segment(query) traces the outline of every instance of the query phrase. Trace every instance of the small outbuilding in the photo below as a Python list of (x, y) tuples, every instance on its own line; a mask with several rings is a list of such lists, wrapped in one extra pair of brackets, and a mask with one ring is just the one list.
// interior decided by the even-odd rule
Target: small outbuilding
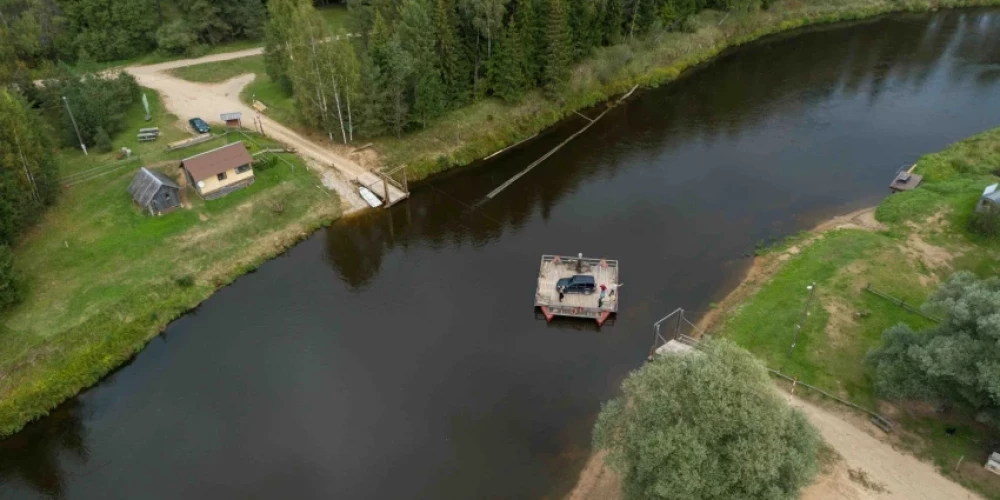
[(985, 213), (991, 213), (1000, 214), (1000, 188), (999, 190), (1000, 184), (994, 184), (986, 187), (976, 207), (976, 212)]
[(995, 474), (1000, 475), (1000, 453), (994, 452), (989, 456), (985, 466), (986, 469)]
[(129, 186), (128, 191), (136, 203), (152, 215), (159, 215), (180, 206), (180, 199), (179, 186), (166, 175), (149, 170), (143, 166), (137, 173)]
[(252, 167), (252, 158), (242, 142), (236, 142), (182, 160), (180, 166), (189, 182), (201, 197), (207, 200), (217, 199), (239, 189), (252, 185), (255, 179)]
[(227, 129), (242, 129), (241, 120), (241, 112), (232, 112), (230, 113), (224, 113), (220, 115), (220, 119), (226, 124)]

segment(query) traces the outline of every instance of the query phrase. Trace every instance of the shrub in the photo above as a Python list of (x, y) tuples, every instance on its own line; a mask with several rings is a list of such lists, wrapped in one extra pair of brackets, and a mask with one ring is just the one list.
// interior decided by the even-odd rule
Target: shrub
[(930, 297), (925, 308), (929, 311), (944, 316), (943, 322), (923, 332), (915, 332), (907, 325), (901, 324), (887, 330), (883, 336), (883, 345), (869, 354), (868, 361), (875, 369), (875, 387), (882, 396), (897, 399), (920, 399), (936, 401), (942, 400), (963, 403), (976, 410), (979, 421), (1000, 427), (1000, 350), (996, 349), (997, 340), (1000, 336), (1000, 324), (997, 314), (1000, 309), (1000, 278), (981, 280), (970, 272), (959, 272), (954, 275)]
[(187, 22), (183, 20), (176, 20), (169, 23), (162, 25), (157, 31), (156, 37), (158, 49), (164, 53), (178, 55), (189, 54), (198, 42), (197, 37), (193, 30)]
[(995, 237), (1000, 236), (1000, 213), (991, 212), (987, 213), (974, 212), (969, 220), (969, 230), (974, 233), (988, 237)]
[(103, 127), (99, 126), (95, 134), (94, 142), (94, 146), (97, 151), (103, 153), (111, 152), (113, 148), (112, 142), (110, 137)]
[(0, 245), (0, 310), (6, 309), (20, 301), (22, 296), (19, 280), (14, 267), (13, 255), (8, 246), (4, 245)]
[(746, 351), (728, 342), (705, 343), (704, 352), (665, 355), (631, 374), (623, 384), (623, 395), (603, 406), (595, 427), (595, 447), (607, 449), (608, 464), (621, 473), (625, 499), (701, 500), (729, 498), (749, 500), (790, 500), (798, 498), (799, 489), (810, 482), (815, 472), (819, 438), (802, 413), (789, 407), (777, 393), (764, 367)]
[(278, 162), (278, 158), (273, 154), (268, 153), (257, 157), (254, 162), (253, 166), (254, 170), (259, 171), (265, 171), (270, 169), (274, 167)]
[(195, 282), (194, 277), (190, 275), (185, 275), (174, 278), (175, 284), (182, 288), (189, 288), (194, 286)]

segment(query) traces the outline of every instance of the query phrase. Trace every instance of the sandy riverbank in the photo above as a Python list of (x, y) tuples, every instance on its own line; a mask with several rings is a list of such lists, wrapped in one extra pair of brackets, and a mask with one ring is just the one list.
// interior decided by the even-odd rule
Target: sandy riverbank
[[(888, 438), (865, 420), (846, 411), (816, 405), (788, 395), (789, 403), (803, 410), (811, 422), (821, 433), (828, 444), (837, 454), (837, 460), (828, 466), (802, 494), (802, 499), (815, 500), (836, 498), (850, 500), (901, 499), (929, 500), (942, 498), (957, 499), (979, 499), (983, 498), (944, 477), (933, 466), (897, 449)], [(800, 236), (789, 247), (755, 257), (740, 283), (721, 300), (718, 305), (698, 323), (699, 328), (710, 332), (759, 291), (781, 268), (783, 264), (828, 232), (840, 229), (883, 231), (887, 226), (875, 220), (875, 207), (828, 219)], [(569, 500), (614, 500), (622, 498), (620, 476), (604, 464), (605, 453), (600, 451), (592, 455), (581, 472), (576, 486), (565, 498)]]

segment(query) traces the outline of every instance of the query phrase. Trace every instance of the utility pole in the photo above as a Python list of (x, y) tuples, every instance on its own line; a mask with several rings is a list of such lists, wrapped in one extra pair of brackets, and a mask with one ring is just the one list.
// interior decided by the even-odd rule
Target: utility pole
[(81, 149), (87, 157), (88, 153), (85, 145), (82, 139), (81, 135), (74, 117), (67, 99), (65, 96), (61, 96), (64, 102), (66, 107), (79, 140)]
[(804, 307), (801, 313), (797, 324), (796, 324), (792, 342), (788, 354), (789, 358), (790, 357), (797, 343), (797, 340), (807, 313), (808, 308), (813, 297), (816, 287), (816, 283), (814, 282), (807, 287), (809, 294)]

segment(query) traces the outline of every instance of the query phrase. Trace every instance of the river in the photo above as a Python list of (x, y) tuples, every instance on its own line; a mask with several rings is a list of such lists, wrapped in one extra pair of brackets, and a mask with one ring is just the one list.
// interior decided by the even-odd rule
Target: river
[[(582, 119), (570, 120), (533, 142), (482, 165), (443, 175), (422, 184), (406, 204), (340, 221), (219, 292), (192, 313), (174, 322), (126, 367), (0, 445), (0, 498), (64, 497), (69, 498), (557, 498), (569, 490), (589, 453), (590, 429), (601, 402), (616, 395), (622, 377), (643, 362), (651, 341), (651, 323), (678, 306), (701, 312), (739, 280), (756, 245), (807, 228), (826, 217), (877, 203), (898, 168), (962, 138), (1000, 124), (1000, 10), (967, 10), (891, 17), (773, 37), (730, 52), (670, 85), (638, 95), (477, 211), (466, 208), (582, 125)], [(542, 253), (578, 254), (620, 259), (623, 285), (617, 321), (600, 329), (588, 322), (538, 320), (532, 309), (536, 270)]]

